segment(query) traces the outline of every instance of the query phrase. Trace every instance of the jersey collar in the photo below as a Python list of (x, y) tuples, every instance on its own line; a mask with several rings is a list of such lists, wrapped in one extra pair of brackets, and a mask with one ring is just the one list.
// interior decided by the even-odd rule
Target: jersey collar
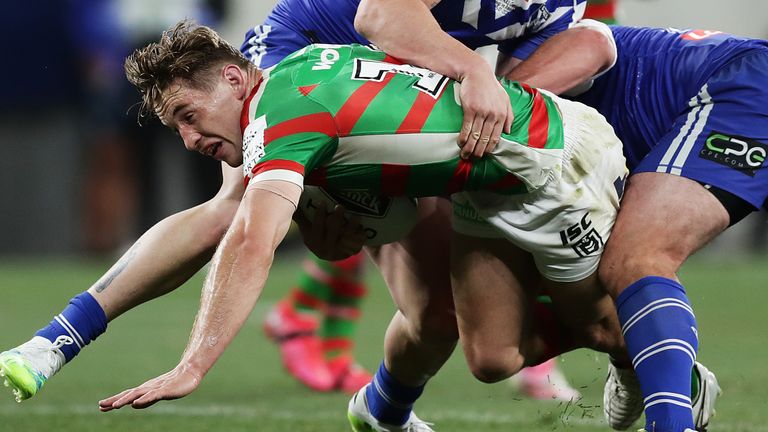
[(257, 83), (254, 87), (249, 95), (244, 102), (242, 108), (240, 121), (241, 133), (244, 133), (245, 129), (250, 121), (250, 116), (249, 116), (251, 104), (252, 101), (258, 92), (262, 85), (264, 80), (264, 76), (262, 75)]

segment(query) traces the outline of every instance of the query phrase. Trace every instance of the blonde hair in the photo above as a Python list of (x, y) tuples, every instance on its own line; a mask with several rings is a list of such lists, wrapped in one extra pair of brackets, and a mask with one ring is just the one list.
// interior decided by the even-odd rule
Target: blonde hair
[(159, 41), (151, 43), (134, 51), (126, 60), (124, 66), (126, 77), (142, 94), (142, 101), (139, 112), (139, 118), (150, 116), (162, 110), (168, 88), (176, 79), (180, 79), (197, 89), (211, 89), (215, 80), (209, 72), (215, 67), (228, 63), (234, 63), (246, 69), (253, 66), (241, 53), (209, 27), (199, 25), (190, 20), (183, 20), (164, 32)]

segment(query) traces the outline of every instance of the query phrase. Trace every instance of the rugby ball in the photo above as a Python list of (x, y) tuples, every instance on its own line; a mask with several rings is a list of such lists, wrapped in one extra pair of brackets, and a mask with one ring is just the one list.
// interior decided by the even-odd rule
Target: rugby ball
[(328, 211), (332, 210), (336, 204), (340, 204), (346, 209), (346, 213), (355, 215), (359, 217), (367, 238), (365, 245), (374, 246), (390, 243), (403, 238), (411, 231), (418, 218), (416, 200), (408, 197), (392, 197), (375, 195), (365, 191), (358, 190), (328, 191), (318, 186), (305, 185), (299, 203), (299, 208), (310, 221), (314, 220), (315, 212), (321, 202), (324, 202)]

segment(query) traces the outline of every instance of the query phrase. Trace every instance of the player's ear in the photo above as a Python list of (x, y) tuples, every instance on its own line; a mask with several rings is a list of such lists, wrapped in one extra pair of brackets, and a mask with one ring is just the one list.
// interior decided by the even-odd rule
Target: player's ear
[(233, 90), (237, 93), (237, 97), (240, 98), (241, 94), (245, 94), (246, 77), (245, 71), (238, 66), (234, 64), (228, 64), (223, 67), (222, 73), (223, 77)]

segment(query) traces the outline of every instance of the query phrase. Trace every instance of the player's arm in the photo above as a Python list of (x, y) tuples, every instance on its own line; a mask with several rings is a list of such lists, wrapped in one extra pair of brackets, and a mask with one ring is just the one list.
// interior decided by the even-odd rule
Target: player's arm
[(210, 259), (233, 218), (243, 192), (242, 171), (226, 166), (223, 170), (223, 184), (217, 195), (205, 203), (170, 216), (157, 223), (138, 239), (130, 249), (88, 290), (103, 308), (109, 320), (136, 306), (173, 290), (189, 279)]
[(582, 84), (610, 68), (616, 60), (616, 51), (615, 42), (609, 27), (602, 23), (591, 20), (582, 20), (573, 27), (548, 38), (524, 62), (512, 57), (500, 56), (497, 66), (497, 73), (512, 80), (524, 82), (532, 86), (545, 89), (557, 94), (561, 94)]
[(224, 351), (246, 320), (264, 287), (276, 248), (287, 232), (302, 189), (295, 184), (280, 180), (267, 180), (254, 183), (248, 188), (238, 209), (234, 220), (212, 260), (211, 268), (203, 289), (200, 308), (186, 349), (179, 364), (171, 371), (139, 386), (99, 402), (101, 411), (109, 411), (130, 404), (135, 408), (145, 408), (161, 400), (177, 399), (192, 392)]
[(497, 81), (493, 70), (482, 57), (444, 32), (431, 14), (429, 8), (436, 1), (424, 0), (361, 0), (355, 20), (355, 27), (358, 32), (389, 54), (406, 62), (427, 68), (461, 82), (460, 98), (464, 112), (463, 126), (459, 136), (459, 144), (462, 148), (462, 157), (481, 156), (486, 147), (494, 148), (502, 131), (509, 132), (513, 117), (507, 94)]

